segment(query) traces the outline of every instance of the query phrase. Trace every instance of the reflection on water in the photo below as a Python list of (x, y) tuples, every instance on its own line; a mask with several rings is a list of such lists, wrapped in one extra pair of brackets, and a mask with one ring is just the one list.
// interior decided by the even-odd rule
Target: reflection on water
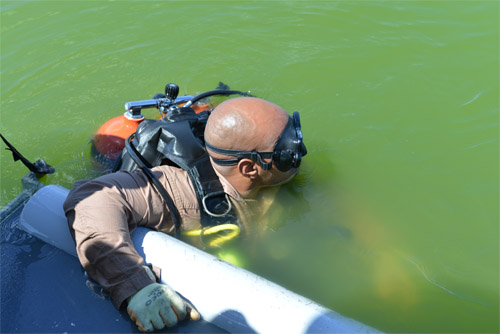
[(34, 238), (30, 235), (23, 231), (16, 228), (16, 227), (19, 222), (19, 218), (17, 215), (19, 212), (17, 214), (15, 213), (16, 217), (12, 217), (2, 221), (0, 225), (0, 244), (6, 243), (14, 245), (28, 245)]

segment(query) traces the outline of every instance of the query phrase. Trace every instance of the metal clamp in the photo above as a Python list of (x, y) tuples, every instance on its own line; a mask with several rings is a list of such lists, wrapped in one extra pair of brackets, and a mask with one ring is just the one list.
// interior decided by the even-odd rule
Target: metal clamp
[[(225, 192), (221, 191), (220, 192), (216, 192), (205, 195), (202, 199), (202, 202), (203, 208), (208, 215), (215, 217), (222, 217), (228, 215), (232, 209), (232, 204), (228, 196)], [(207, 197), (208, 198), (217, 196), (223, 194), (224, 194), (227, 202), (228, 204), (228, 208), (224, 213), (220, 214), (214, 213), (209, 210), (206, 204)]]

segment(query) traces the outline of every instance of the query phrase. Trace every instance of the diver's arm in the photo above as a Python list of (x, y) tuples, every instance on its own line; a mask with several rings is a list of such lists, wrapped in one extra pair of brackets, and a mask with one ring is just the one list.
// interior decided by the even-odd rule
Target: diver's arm
[[(165, 228), (163, 223), (168, 214), (159, 196), (141, 173), (116, 173), (93, 180), (76, 182), (64, 205), (70, 229), (76, 244), (77, 253), (81, 263), (89, 275), (109, 293), (114, 304), (118, 309), (127, 303), (127, 309), (131, 318), (138, 326), (140, 330), (152, 330), (151, 323), (158, 329), (174, 325), (188, 315), (195, 321), (200, 316), (178, 296), (176, 292), (166, 285), (157, 283), (156, 278), (148, 268), (144, 266), (144, 261), (135, 249), (129, 233), (139, 225), (155, 229)], [(172, 307), (176, 310), (172, 316)]]
[(155, 282), (143, 271), (144, 261), (135, 249), (128, 231), (135, 228), (134, 224), (127, 219), (130, 215), (117, 199), (101, 191), (85, 199), (81, 200), (75, 208), (67, 212), (68, 223), (75, 240), (78, 257), (83, 267), (91, 278), (97, 282), (110, 296), (115, 306), (119, 309), (127, 298), (146, 286)]

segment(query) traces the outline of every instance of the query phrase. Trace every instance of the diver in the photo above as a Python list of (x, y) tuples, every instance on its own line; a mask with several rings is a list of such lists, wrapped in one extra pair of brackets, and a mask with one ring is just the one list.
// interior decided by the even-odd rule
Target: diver
[[(129, 315), (141, 331), (151, 331), (173, 326), (183, 319), (198, 320), (200, 315), (168, 285), (158, 283), (160, 275), (157, 268), (147, 266), (135, 249), (130, 235), (138, 225), (171, 234), (176, 231), (172, 211), (176, 210), (181, 220), (180, 231), (181, 235), (200, 228), (200, 217), (206, 208), (200, 204), (196, 188), (186, 170), (166, 164), (151, 168), (151, 173), (161, 184), (175, 208), (165, 204), (165, 196), (161, 195), (143, 170), (120, 171), (91, 180), (76, 181), (65, 202), (64, 208), (80, 261), (87, 274), (107, 292), (116, 308), (126, 307)], [(213, 170), (239, 220), (239, 224), (245, 231), (251, 224), (252, 206), (265, 198), (265, 190), (288, 181), (297, 173), (303, 156), (307, 154), (303, 141), (298, 112), (290, 115), (277, 105), (256, 97), (239, 97), (224, 101), (211, 112), (204, 131), (204, 142), (209, 158), (207, 162)]]

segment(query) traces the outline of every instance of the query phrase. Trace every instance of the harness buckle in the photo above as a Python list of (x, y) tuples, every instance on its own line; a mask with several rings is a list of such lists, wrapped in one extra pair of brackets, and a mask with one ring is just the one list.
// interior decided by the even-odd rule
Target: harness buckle
[[(232, 204), (230, 200), (228, 195), (223, 191), (218, 191), (220, 192), (216, 192), (210, 193), (206, 195), (202, 198), (202, 206), (206, 213), (213, 217), (221, 217), (225, 216), (231, 212), (232, 208)], [(211, 198), (216, 197), (221, 195), (224, 195), (227, 203), (228, 203), (228, 207), (225, 212), (221, 213), (215, 213), (209, 210), (206, 201)]]

